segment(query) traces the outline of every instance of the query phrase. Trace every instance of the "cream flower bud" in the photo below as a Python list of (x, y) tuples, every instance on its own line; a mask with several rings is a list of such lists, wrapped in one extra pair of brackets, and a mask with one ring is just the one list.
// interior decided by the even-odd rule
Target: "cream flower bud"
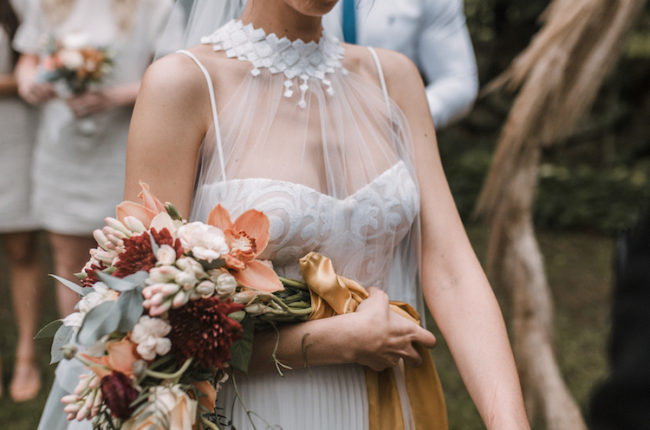
[(170, 309), (172, 305), (172, 302), (173, 301), (169, 300), (164, 302), (160, 305), (156, 305), (156, 306), (152, 305), (148, 313), (152, 316), (157, 316), (162, 314), (166, 312)]
[(229, 295), (235, 292), (237, 286), (237, 282), (235, 278), (231, 274), (227, 273), (223, 273), (218, 276), (216, 284), (216, 290), (219, 295)]
[(215, 284), (209, 280), (205, 280), (198, 284), (196, 288), (196, 292), (202, 296), (207, 298), (213, 295), (215, 291)]
[(124, 223), (128, 229), (135, 233), (142, 233), (146, 231), (146, 228), (142, 222), (137, 218), (133, 216), (126, 216), (124, 219)]
[(186, 257), (182, 257), (176, 261), (176, 265), (184, 271), (191, 273), (198, 279), (206, 278), (209, 276), (205, 272), (201, 264), (192, 258)]
[(185, 305), (189, 300), (190, 294), (183, 291), (179, 291), (174, 297), (172, 303), (172, 307), (175, 308), (179, 308)]
[(176, 283), (180, 285), (183, 289), (187, 291), (194, 288), (194, 287), (198, 282), (197, 278), (195, 277), (193, 273), (182, 271), (176, 275), (174, 279)]
[(240, 292), (233, 295), (232, 300), (237, 303), (245, 304), (249, 304), (257, 298), (258, 293), (254, 291), (250, 290), (245, 290)]
[(107, 250), (111, 249), (107, 246), (110, 244), (109, 240), (103, 232), (102, 230), (97, 229), (93, 231), (93, 236), (95, 240), (98, 244), (101, 247), (106, 250)]
[(163, 294), (159, 292), (155, 294), (149, 299), (152, 306), (160, 306), (163, 302), (165, 298)]
[(124, 237), (129, 237), (133, 234), (132, 233), (123, 223), (116, 219), (111, 217), (104, 218), (107, 225), (107, 226), (115, 230), (120, 232), (126, 236)]
[(176, 250), (172, 247), (165, 244), (160, 246), (156, 253), (157, 264), (162, 265), (172, 265), (176, 260)]
[(166, 283), (173, 280), (180, 271), (173, 266), (161, 266), (152, 268), (149, 273), (149, 278), (145, 282), (149, 285), (159, 283)]
[(271, 310), (266, 306), (260, 303), (254, 303), (256, 304), (249, 305), (245, 307), (245, 311), (250, 314), (255, 315), (259, 315), (267, 313)]

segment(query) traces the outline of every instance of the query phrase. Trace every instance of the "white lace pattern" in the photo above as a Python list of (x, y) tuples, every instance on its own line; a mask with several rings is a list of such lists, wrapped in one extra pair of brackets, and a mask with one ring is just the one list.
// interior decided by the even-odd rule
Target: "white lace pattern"
[(283, 73), (286, 78), (284, 85), (284, 93), (285, 98), (291, 98), (294, 93), (293, 87), (296, 79), (300, 80), (299, 88), (301, 95), (298, 105), (302, 108), (306, 107), (305, 95), (308, 88), (309, 79), (317, 80), (326, 87), (327, 94), (331, 96), (335, 93), (331, 83), (326, 75), (334, 73), (336, 69), (343, 69), (341, 62), (344, 54), (344, 50), (337, 38), (324, 34), (318, 43), (313, 41), (306, 43), (299, 39), (291, 41), (285, 37), (279, 38), (274, 34), (267, 35), (263, 29), (256, 29), (250, 24), (245, 25), (239, 20), (232, 20), (212, 34), (201, 39), (202, 44), (212, 44), (215, 51), (224, 51), (228, 57), (234, 57), (252, 63), (253, 67), (251, 74), (256, 77), (261, 73), (261, 69), (268, 69), (272, 74)]

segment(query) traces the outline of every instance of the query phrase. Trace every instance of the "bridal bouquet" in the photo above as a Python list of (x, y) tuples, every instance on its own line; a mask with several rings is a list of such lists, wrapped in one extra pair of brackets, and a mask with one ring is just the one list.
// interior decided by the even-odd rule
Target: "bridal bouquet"
[(52, 361), (75, 358), (83, 363), (90, 372), (81, 376), (74, 393), (63, 398), (68, 419), (92, 419), (94, 429), (164, 429), (218, 428), (214, 407), (219, 386), (227, 379), (233, 368), (247, 372), (255, 330), (278, 322), (307, 320), (312, 311), (309, 291), (304, 284), (278, 277), (269, 263), (256, 258), (268, 244), (269, 220), (261, 211), (249, 210), (232, 222), (227, 211), (219, 205), (212, 210), (206, 223), (184, 221), (172, 204), (163, 204), (142, 184), (142, 204), (126, 201), (117, 206), (117, 218), (106, 218), (106, 227), (93, 233), (99, 247), (90, 251), (91, 257), (78, 277), (82, 285), (56, 278), (81, 296), (75, 312), (63, 319), (49, 324), (39, 333), (40, 337), (53, 335)]
[(45, 47), (45, 55), (41, 62), (42, 72), (40, 76), (40, 81), (54, 83), (64, 83), (64, 87), (59, 90), (70, 95), (77, 95), (87, 91), (92, 84), (100, 84), (105, 77), (111, 70), (113, 62), (112, 57), (106, 48), (91, 46), (85, 33), (71, 33), (59, 39), (49, 38)]

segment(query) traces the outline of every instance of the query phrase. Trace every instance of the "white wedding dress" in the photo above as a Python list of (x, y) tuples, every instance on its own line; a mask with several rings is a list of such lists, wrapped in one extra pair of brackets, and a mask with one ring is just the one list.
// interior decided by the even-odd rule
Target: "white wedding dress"
[[(343, 46), (325, 33), (318, 44), (282, 39), (236, 21), (232, 21), (202, 41), (211, 45), (223, 61), (242, 61), (246, 74), (237, 90), (221, 106), (213, 89), (220, 86), (219, 73), (187, 50), (182, 52), (192, 58), (205, 74), (214, 121), (214, 128), (203, 144), (191, 218), (204, 221), (212, 207), (218, 203), (230, 211), (232, 219), (251, 208), (263, 211), (270, 219), (270, 242), (261, 257), (272, 260), (275, 269), (284, 276), (300, 279), (298, 259), (313, 250), (331, 258), (337, 273), (356, 280), (363, 285), (383, 288), (392, 298), (418, 305), (414, 276), (416, 254), (412, 251), (419, 210), (419, 195), (408, 155), (408, 133), (404, 133), (405, 121), (388, 96), (380, 63), (374, 50), (363, 52), (372, 58), (374, 80), (369, 81), (347, 70)], [(368, 407), (364, 367), (357, 365), (337, 365), (285, 371), (283, 376), (276, 373), (236, 378), (239, 400), (232, 384), (227, 384), (219, 396), (220, 412), (238, 429), (265, 429), (268, 425), (287, 430), (368, 429)], [(254, 413), (247, 417), (246, 408)]]
[[(213, 115), (213, 126), (202, 143), (190, 219), (204, 221), (212, 207), (219, 203), (229, 211), (233, 220), (251, 207), (264, 212), (270, 219), (270, 241), (261, 258), (270, 259), (280, 275), (299, 279), (298, 259), (313, 250), (331, 258), (336, 272), (366, 285), (383, 288), (392, 299), (404, 301), (422, 309), (416, 284), (419, 238), (419, 192), (412, 164), (411, 141), (405, 117), (388, 96), (379, 59), (373, 50), (355, 47), (356, 55), (348, 56), (339, 41), (324, 34), (318, 43), (287, 40), (233, 20), (202, 41), (214, 47), (214, 52), (184, 51), (188, 68), (199, 67), (206, 79), (206, 100)], [(224, 386), (218, 397), (219, 413), (237, 429), (330, 430), (334, 429), (357, 430), (368, 429), (368, 401), (364, 367), (357, 365), (337, 365), (273, 373), (236, 379), (239, 401), (231, 381)], [(408, 413), (408, 400), (403, 400), (402, 411)], [(365, 67), (359, 67), (359, 54), (364, 61)], [(243, 403), (253, 414), (248, 418)], [(406, 399), (404, 387), (397, 385)]]

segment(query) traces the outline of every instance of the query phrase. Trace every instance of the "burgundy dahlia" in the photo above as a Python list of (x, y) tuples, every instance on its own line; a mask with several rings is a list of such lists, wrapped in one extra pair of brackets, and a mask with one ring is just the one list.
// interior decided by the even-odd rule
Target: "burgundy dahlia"
[[(115, 264), (116, 270), (112, 275), (119, 278), (125, 277), (140, 271), (148, 271), (155, 266), (156, 258), (152, 249), (150, 236), (147, 231), (139, 235), (124, 239), (124, 245), (125, 249), (119, 256), (118, 260)], [(178, 259), (183, 253), (183, 249), (179, 239), (174, 239), (168, 229), (164, 228), (159, 231), (152, 229), (149, 231), (158, 245), (167, 245), (172, 246), (176, 251)]]
[(184, 306), (169, 311), (169, 319), (172, 329), (168, 336), (172, 343), (172, 348), (181, 363), (193, 356), (205, 368), (209, 369), (216, 368), (222, 368), (231, 358), (230, 349), (233, 343), (242, 336), (242, 327), (240, 323), (228, 317), (230, 313), (243, 309), (244, 305), (227, 301), (222, 301), (218, 298), (213, 297), (191, 301)]
[(109, 408), (113, 416), (125, 420), (131, 417), (135, 409), (132, 404), (138, 396), (138, 392), (133, 386), (131, 379), (121, 372), (113, 371), (110, 375), (104, 376), (101, 381), (101, 390), (104, 401)]
[(93, 287), (95, 283), (99, 281), (99, 279), (96, 274), (97, 271), (102, 271), (108, 267), (105, 264), (101, 262), (98, 264), (92, 264), (89, 269), (84, 269), (83, 272), (87, 275), (80, 281), (84, 287)]

